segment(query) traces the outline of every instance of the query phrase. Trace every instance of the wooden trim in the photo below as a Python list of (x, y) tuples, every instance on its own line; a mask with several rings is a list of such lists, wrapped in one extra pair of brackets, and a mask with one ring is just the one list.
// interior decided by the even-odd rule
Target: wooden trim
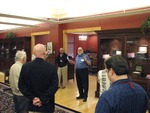
[(67, 49), (68, 45), (67, 44), (68, 40), (67, 35), (66, 31), (67, 33), (67, 30), (63, 30), (63, 47), (65, 52), (67, 53), (68, 52)]
[(150, 31), (150, 29), (147, 29), (147, 30), (146, 34), (142, 33), (140, 28), (127, 28), (125, 29), (119, 29), (107, 30), (103, 30), (95, 31), (96, 33), (102, 37), (108, 37), (112, 36), (110, 37), (115, 36), (119, 36), (117, 35), (121, 36), (125, 36), (123, 35), (128, 36), (135, 34), (138, 34), (142, 36), (149, 35), (150, 33), (147, 31)]
[(41, 35), (45, 35), (50, 34), (50, 31), (44, 31), (42, 32), (37, 32), (31, 33), (31, 37), (32, 36), (34, 35), (35, 36), (39, 35), (37, 36)]
[(33, 52), (33, 48), (35, 45), (35, 36), (33, 35), (31, 35), (31, 59), (32, 57)]
[(31, 33), (31, 56), (32, 58), (33, 50), (33, 49), (35, 45), (35, 37), (38, 36), (42, 35), (46, 35), (50, 34), (50, 31), (45, 31), (41, 32), (37, 32)]
[(79, 32), (83, 32), (94, 31), (101, 30), (101, 27), (91, 27), (89, 28), (85, 28), (75, 29), (71, 29), (65, 30), (67, 34), (68, 33), (72, 33)]

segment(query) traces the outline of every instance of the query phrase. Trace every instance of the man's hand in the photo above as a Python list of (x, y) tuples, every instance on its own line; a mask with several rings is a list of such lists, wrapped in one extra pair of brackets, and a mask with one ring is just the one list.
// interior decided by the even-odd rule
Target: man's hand
[(73, 65), (76, 63), (72, 60), (69, 60), (69, 62), (72, 66)]
[(85, 55), (84, 58), (85, 62), (89, 65), (91, 65), (91, 62), (87, 60), (87, 57)]
[(87, 57), (85, 56), (84, 55), (84, 60), (87, 61)]
[(42, 104), (39, 98), (37, 97), (36, 96), (33, 100), (33, 105), (41, 107), (39, 106), (42, 106)]

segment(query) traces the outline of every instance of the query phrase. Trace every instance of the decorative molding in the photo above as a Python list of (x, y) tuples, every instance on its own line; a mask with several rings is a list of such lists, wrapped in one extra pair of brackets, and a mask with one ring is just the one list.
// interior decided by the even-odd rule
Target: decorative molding
[(42, 32), (37, 32), (31, 33), (31, 36), (36, 36), (39, 35), (37, 36), (41, 35), (45, 35), (50, 34), (50, 31), (44, 31)]

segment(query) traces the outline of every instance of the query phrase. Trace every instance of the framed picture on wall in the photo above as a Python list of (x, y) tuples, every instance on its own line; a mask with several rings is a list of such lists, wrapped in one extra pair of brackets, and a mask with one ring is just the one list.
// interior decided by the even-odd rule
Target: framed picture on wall
[(48, 54), (52, 54), (53, 50), (52, 42), (47, 42), (47, 48)]

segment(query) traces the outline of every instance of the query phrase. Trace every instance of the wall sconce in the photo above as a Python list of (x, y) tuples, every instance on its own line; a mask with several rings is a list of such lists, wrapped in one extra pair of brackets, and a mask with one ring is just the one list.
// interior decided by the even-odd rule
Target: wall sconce
[(87, 36), (85, 35), (80, 35), (79, 38), (80, 41), (86, 41), (87, 40)]

